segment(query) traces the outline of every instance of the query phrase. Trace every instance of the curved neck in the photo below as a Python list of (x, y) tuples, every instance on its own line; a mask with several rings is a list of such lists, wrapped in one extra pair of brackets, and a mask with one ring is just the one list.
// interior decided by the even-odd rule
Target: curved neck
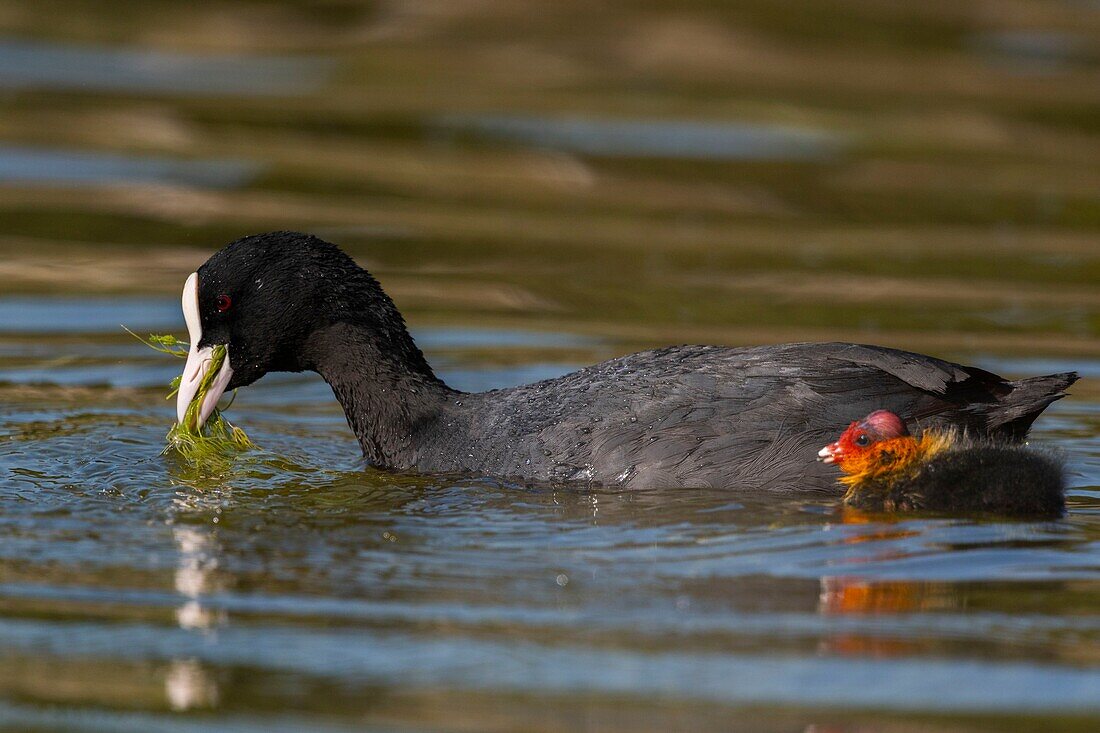
[(311, 368), (324, 378), (341, 404), (348, 422), (359, 441), (365, 456), (377, 467), (391, 469), (412, 468), (415, 463), (421, 439), (440, 417), (456, 392), (437, 378), (405, 329), (391, 330), (382, 341), (368, 326), (354, 322), (338, 322), (314, 333), (307, 347)]

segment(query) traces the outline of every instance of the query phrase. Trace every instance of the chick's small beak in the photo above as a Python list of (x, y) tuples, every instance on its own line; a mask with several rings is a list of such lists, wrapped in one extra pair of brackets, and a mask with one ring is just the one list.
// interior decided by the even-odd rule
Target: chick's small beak
[[(190, 346), (177, 396), (177, 419), (180, 424), (184, 422), (189, 407), (196, 396), (212, 365), (213, 346), (197, 347), (202, 338), (202, 331), (198, 300), (198, 273), (191, 273), (185, 284), (182, 297), (182, 307), (188, 331)], [(196, 415), (196, 424), (190, 427), (196, 430), (200, 428), (211, 415), (225, 390), (233, 374), (228, 352), (220, 368), (209, 386)]]
[(834, 442), (822, 448), (818, 453), (818, 461), (828, 464), (834, 463), (841, 450), (838, 442)]

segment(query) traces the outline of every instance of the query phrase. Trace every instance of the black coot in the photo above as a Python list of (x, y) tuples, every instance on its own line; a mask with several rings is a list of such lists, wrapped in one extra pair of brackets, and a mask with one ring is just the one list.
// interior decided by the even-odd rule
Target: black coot
[(631, 487), (670, 486), (837, 490), (831, 470), (814, 460), (818, 448), (851, 421), (880, 406), (924, 425), (952, 425), (1012, 440), (1022, 440), (1034, 419), (1077, 378), (1073, 372), (1010, 382), (986, 371), (904, 351), (845, 343), (806, 343), (756, 347), (678, 346), (632, 354), (539, 383), (481, 393), (459, 393), (437, 378), (407, 331), (402, 316), (376, 280), (337, 247), (312, 236), (288, 231), (242, 237), (215, 254), (187, 281), (182, 299), (193, 346), (179, 396), (180, 415), (196, 391), (208, 348), (225, 344), (229, 355), (208, 396), (203, 420), (222, 390), (246, 386), (271, 371), (316, 371), (330, 384), (365, 455), (377, 468), (467, 473), (536, 481), (574, 481)]

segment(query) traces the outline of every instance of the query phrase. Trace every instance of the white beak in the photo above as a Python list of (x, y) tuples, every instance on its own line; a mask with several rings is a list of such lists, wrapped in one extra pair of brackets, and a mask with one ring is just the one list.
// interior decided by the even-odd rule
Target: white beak
[[(212, 364), (212, 347), (197, 348), (202, 338), (202, 330), (199, 312), (198, 293), (198, 273), (192, 273), (185, 282), (182, 297), (182, 308), (188, 331), (190, 347), (177, 396), (177, 421), (182, 424), (188, 409)], [(232, 375), (228, 351), (226, 357), (219, 371), (204, 397), (197, 416), (197, 424), (191, 427), (197, 431), (212, 414)]]
[(838, 450), (838, 446), (837, 443), (832, 443), (821, 449), (818, 453), (818, 460), (829, 465), (835, 461), (835, 455)]

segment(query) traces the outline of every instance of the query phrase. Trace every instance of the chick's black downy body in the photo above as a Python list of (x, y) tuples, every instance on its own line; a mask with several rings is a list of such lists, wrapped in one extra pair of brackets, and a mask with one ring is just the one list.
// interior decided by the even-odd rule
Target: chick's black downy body
[(1063, 464), (1056, 457), (1024, 446), (963, 439), (957, 444), (931, 457), (913, 472), (875, 485), (862, 486), (847, 499), (848, 505), (868, 511), (903, 512), (912, 511), (995, 514), (1005, 516), (1055, 517), (1063, 514), (1065, 483)]
[[(1077, 378), (1071, 373), (1011, 382), (985, 371), (903, 351), (845, 343), (811, 343), (743, 348), (681, 346), (642, 352), (588, 367), (554, 380), (471, 395), (453, 390), (437, 378), (407, 332), (402, 317), (376, 280), (335, 246), (305, 234), (278, 232), (239, 239), (211, 257), (197, 272), (202, 345), (226, 344), (234, 370), (228, 389), (250, 384), (268, 371), (317, 371), (331, 385), (368, 460), (384, 469), (469, 473), (532, 481), (577, 481), (630, 487), (669, 486), (836, 490), (834, 476), (814, 460), (816, 448), (839, 427), (875, 408), (885, 408), (926, 425), (953, 425), (975, 433), (1022, 439), (1033, 420)], [(222, 313), (214, 305), (223, 294), (234, 304)]]

